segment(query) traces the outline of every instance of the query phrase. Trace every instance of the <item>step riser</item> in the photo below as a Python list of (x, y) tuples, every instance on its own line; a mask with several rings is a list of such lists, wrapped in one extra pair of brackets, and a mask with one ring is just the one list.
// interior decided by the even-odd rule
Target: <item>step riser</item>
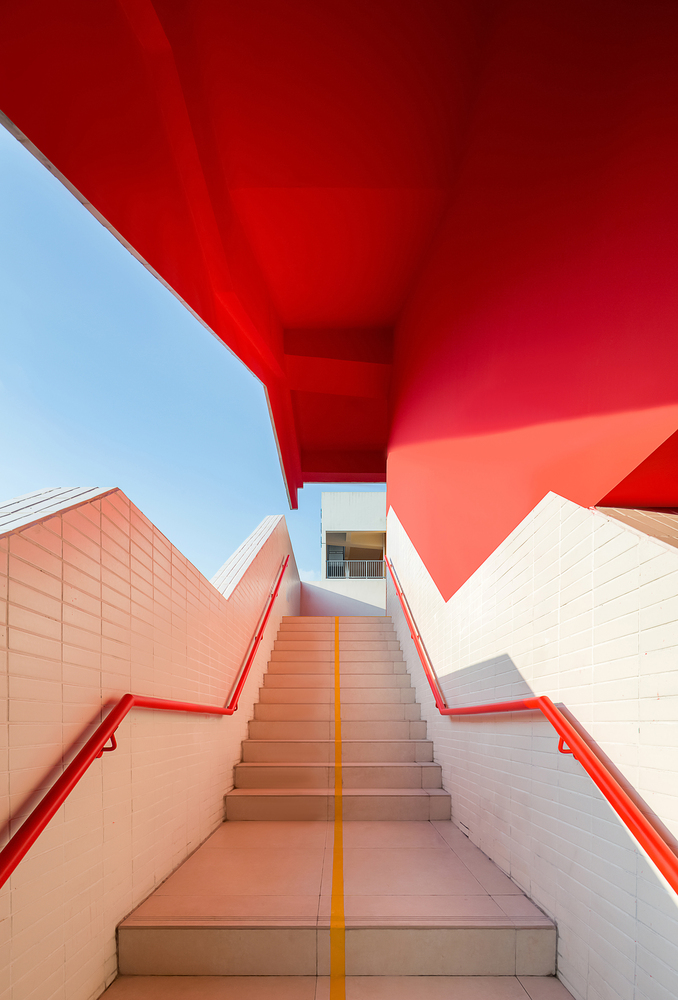
[[(389, 642), (398, 642), (396, 630), (392, 627), (383, 629), (340, 629), (339, 634), (340, 645), (353, 641), (375, 643), (384, 641)], [(274, 642), (311, 642), (315, 641), (330, 642), (334, 645), (336, 634), (335, 629), (331, 629), (295, 631), (280, 629)]]
[(243, 754), (243, 762), (248, 763), (315, 763), (322, 764), (334, 761), (335, 751), (334, 742), (329, 740), (313, 740), (305, 741), (283, 740), (278, 741), (246, 740), (242, 742)]
[[(359, 640), (380, 640), (385, 639), (389, 641), (397, 640), (397, 634), (393, 626), (379, 628), (369, 627), (356, 626), (340, 626), (339, 633), (340, 642), (347, 639), (355, 638)], [(300, 638), (306, 640), (318, 638), (328, 641), (334, 641), (336, 633), (333, 626), (324, 626), (320, 628), (307, 626), (295, 628), (283, 625), (279, 630), (277, 638), (280, 640), (294, 638)]]
[[(339, 629), (366, 629), (370, 631), (374, 629), (393, 629), (394, 625), (390, 618), (380, 618), (369, 621), (359, 618), (355, 618), (351, 621), (339, 619)], [(334, 632), (334, 618), (316, 618), (298, 622), (292, 618), (280, 622), (280, 631), (291, 628), (307, 628), (330, 629)]]
[[(334, 673), (328, 671), (320, 674), (306, 673), (299, 674), (293, 673), (272, 673), (268, 671), (264, 677), (264, 689), (277, 688), (329, 688), (334, 691)], [(342, 698), (345, 692), (357, 688), (391, 688), (396, 687), (411, 688), (410, 676), (405, 673), (384, 673), (365, 675), (354, 673), (350, 674), (342, 673), (341, 678)]]
[[(279, 688), (261, 687), (259, 694), (259, 702), (263, 704), (334, 704), (334, 688), (327, 687), (323, 688)], [(413, 704), (415, 700), (415, 691), (412, 687), (388, 688), (344, 688), (341, 692), (341, 704)]]
[(342, 738), (348, 740), (370, 740), (408, 739), (421, 740), (426, 739), (426, 721), (400, 721), (342, 721)]
[[(119, 962), (121, 975), (212, 976), (329, 976), (329, 929), (310, 927), (264, 928), (260, 929), (188, 927), (179, 929), (119, 928)], [(352, 928), (346, 930), (346, 975), (354, 976), (552, 976), (555, 972), (555, 928), (526, 929), (461, 927), (455, 928)]]
[[(306, 649), (286, 650), (274, 649), (271, 653), (271, 662), (306, 662), (310, 661), (318, 663), (327, 662), (334, 664), (335, 656), (333, 643), (330, 649)], [(360, 650), (350, 649), (340, 649), (340, 663), (355, 662), (361, 662), (368, 659), (373, 662), (380, 661), (394, 662), (403, 660), (402, 652), (396, 648), (394, 649)]]
[[(330, 651), (334, 655), (335, 647), (334, 640), (315, 639), (311, 640), (293, 639), (295, 640), (276, 640), (273, 647), (275, 651), (310, 651), (316, 650), (325, 652)], [(348, 651), (360, 650), (371, 653), (388, 650), (400, 650), (400, 643), (396, 640), (340, 640), (339, 648), (341, 657)]]
[[(249, 738), (256, 740), (334, 740), (334, 721), (266, 721), (254, 719), (249, 724)], [(409, 739), (422, 740), (426, 739), (426, 723), (422, 721), (379, 721), (373, 722), (347, 721), (342, 723), (342, 738), (348, 740), (405, 740)]]
[[(401, 765), (381, 763), (372, 766), (344, 763), (342, 770), (342, 788), (441, 788), (441, 768), (437, 765)], [(310, 765), (297, 767), (287, 764), (274, 766), (239, 764), (235, 770), (235, 788), (326, 788), (335, 786), (335, 766)]]
[[(254, 719), (265, 721), (313, 721), (334, 719), (335, 705), (327, 702), (275, 704), (258, 702), (254, 707)], [(341, 705), (341, 721), (387, 721), (418, 720), (420, 716), (420, 706), (415, 703), (345, 703)]]
[[(450, 819), (450, 801), (448, 795), (406, 795), (401, 789), (399, 794), (364, 795), (352, 796), (348, 794), (342, 795), (343, 817), (345, 822), (369, 821), (374, 822), (423, 822)], [(226, 819), (230, 821), (328, 821), (334, 818), (334, 795), (267, 795), (262, 791), (262, 795), (250, 794), (242, 797), (232, 794), (225, 796)]]
[[(391, 616), (384, 615), (378, 616), (364, 616), (339, 616), (339, 622), (340, 626), (348, 624), (368, 625), (372, 626), (385, 623), (392, 624)], [(328, 624), (334, 627), (335, 621), (335, 616), (283, 616), (282, 621), (282, 625), (297, 624)]]
[[(358, 674), (364, 676), (386, 674), (406, 674), (406, 664), (402, 661), (359, 661), (355, 662), (342, 662), (340, 666), (340, 676), (343, 682), (344, 675)], [(293, 661), (278, 660), (269, 662), (268, 671), (273, 674), (290, 674), (303, 675), (304, 673), (317, 674), (325, 673), (334, 676), (334, 661)]]
[(251, 720), (249, 724), (249, 738), (253, 740), (334, 740), (334, 723), (325, 721), (311, 722), (272, 722), (256, 720)]
[(334, 799), (333, 795), (311, 797), (305, 795), (277, 797), (265, 794), (240, 798), (231, 794), (225, 797), (226, 821), (265, 822), (325, 822), (334, 818)]
[(342, 740), (342, 761), (346, 763), (363, 763), (388, 761), (399, 762), (433, 762), (433, 743), (423, 738), (400, 741), (396, 740), (387, 741), (373, 740)]
[[(325, 763), (334, 761), (335, 746), (333, 741), (308, 741), (300, 742), (291, 740), (279, 741), (245, 740), (243, 744), (243, 762), (306, 763)], [(429, 762), (433, 760), (433, 743), (425, 740), (380, 741), (376, 740), (362, 741), (352, 741), (342, 740), (342, 759), (344, 763), (357, 762), (400, 762), (404, 763)]]

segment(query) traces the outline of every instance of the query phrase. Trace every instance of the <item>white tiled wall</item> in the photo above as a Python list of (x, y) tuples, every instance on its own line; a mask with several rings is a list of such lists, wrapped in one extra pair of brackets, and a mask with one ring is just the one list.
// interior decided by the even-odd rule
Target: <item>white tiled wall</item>
[[(103, 710), (126, 692), (206, 703), (224, 704), (283, 557), (292, 552), (283, 519), (269, 535), (227, 601), (122, 494), (120, 490), (0, 538), (0, 677), (3, 711), (0, 723), (0, 799), (5, 843), (47, 789), (101, 719)], [(116, 972), (115, 926), (185, 859), (223, 820), (223, 794), (233, 786), (233, 770), (281, 616), (298, 613), (300, 580), (292, 557), (236, 715), (230, 718), (133, 710), (117, 731), (119, 748), (95, 763), (0, 892), (0, 1000), (89, 1000), (102, 992)]]
[[(549, 494), (449, 601), (445, 604), (393, 510), (388, 515), (388, 549), (450, 705), (476, 704), (542, 694), (569, 707), (674, 834), (678, 834), (678, 551), (603, 515)], [(531, 713), (458, 719), (442, 718), (436, 710), (390, 580), (387, 611), (394, 618), (443, 772), (443, 783), (452, 794), (453, 820), (558, 923), (558, 974), (578, 1000), (674, 1000), (678, 995), (678, 898), (645, 857), (578, 763), (557, 752), (558, 737), (544, 719)]]

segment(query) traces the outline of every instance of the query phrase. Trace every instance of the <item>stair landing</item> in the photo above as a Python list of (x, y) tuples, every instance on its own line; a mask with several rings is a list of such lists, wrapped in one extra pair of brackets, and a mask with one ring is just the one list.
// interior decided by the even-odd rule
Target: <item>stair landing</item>
[[(555, 925), (483, 854), (448, 821), (419, 822), (359, 821), (344, 825), (344, 865), (347, 977), (552, 976), (555, 951)], [(121, 976), (252, 976), (322, 977), (329, 975), (329, 918), (332, 868), (333, 823), (317, 822), (230, 822), (226, 823), (119, 927), (119, 955)]]

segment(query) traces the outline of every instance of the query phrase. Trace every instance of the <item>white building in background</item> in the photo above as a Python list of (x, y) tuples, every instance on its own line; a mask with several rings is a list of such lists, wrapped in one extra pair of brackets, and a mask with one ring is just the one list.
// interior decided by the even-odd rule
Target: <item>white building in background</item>
[(331, 614), (384, 614), (386, 605), (385, 553), (386, 537), (386, 492), (323, 492), (321, 498), (321, 580), (315, 583), (304, 583), (302, 587), (302, 614), (314, 615)]

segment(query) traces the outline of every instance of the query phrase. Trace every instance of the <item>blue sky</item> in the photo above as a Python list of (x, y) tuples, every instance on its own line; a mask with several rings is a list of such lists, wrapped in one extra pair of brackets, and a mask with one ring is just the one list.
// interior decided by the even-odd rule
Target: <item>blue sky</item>
[(285, 513), (300, 570), (309, 578), (320, 569), (320, 494), (323, 489), (362, 489), (366, 487), (308, 485), (300, 492), (299, 511), (289, 511), (262, 386), (237, 359), (114, 239), (39, 162), (0, 126), (0, 500), (52, 486), (118, 486), (208, 578), (266, 514)]

